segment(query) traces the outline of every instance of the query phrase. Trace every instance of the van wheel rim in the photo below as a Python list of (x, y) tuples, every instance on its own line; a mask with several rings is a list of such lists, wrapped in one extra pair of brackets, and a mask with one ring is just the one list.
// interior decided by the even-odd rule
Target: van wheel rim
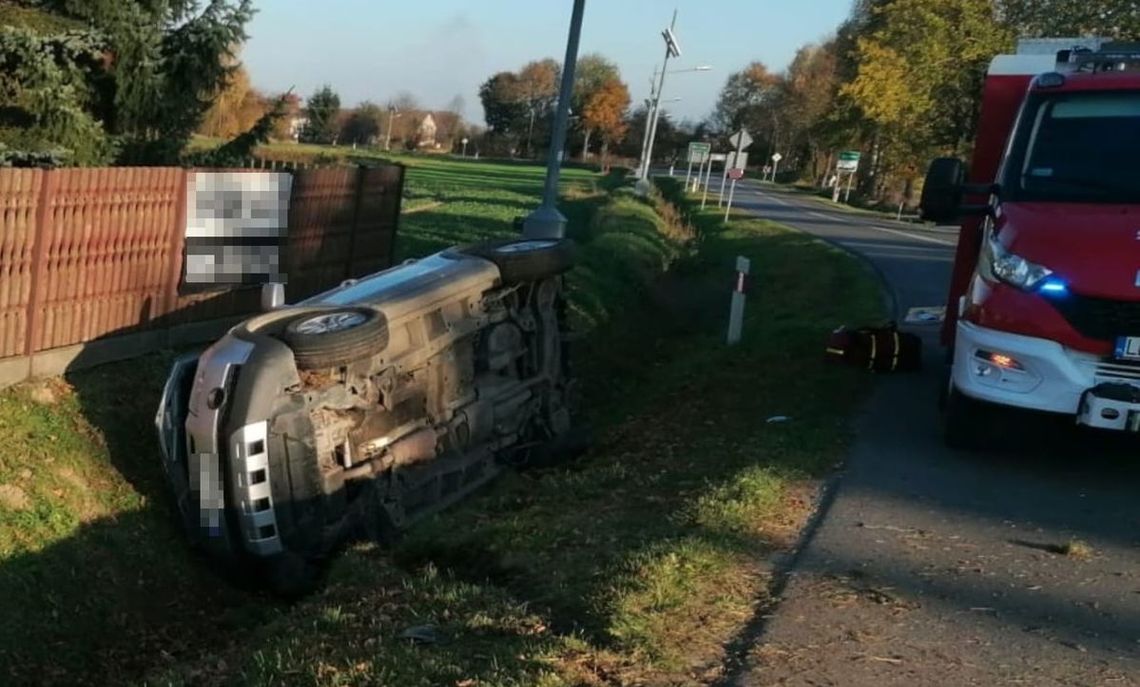
[(558, 241), (550, 240), (530, 240), (528, 241), (522, 241), (508, 244), (497, 248), (495, 252), (504, 253), (519, 253), (546, 249), (555, 246)]
[(367, 319), (361, 312), (339, 312), (319, 315), (307, 319), (298, 324), (295, 329), (298, 333), (316, 335), (343, 331), (358, 326)]

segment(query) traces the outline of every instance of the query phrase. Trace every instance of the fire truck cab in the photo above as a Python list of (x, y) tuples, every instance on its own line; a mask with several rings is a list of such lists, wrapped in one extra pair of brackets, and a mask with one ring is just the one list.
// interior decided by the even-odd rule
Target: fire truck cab
[(1022, 40), (1015, 54), (996, 56), (987, 72), (974, 155), (970, 165), (945, 157), (930, 164), (922, 196), (922, 216), (941, 224), (961, 223), (942, 339), (949, 363), (944, 388), (945, 440), (954, 448), (980, 448), (988, 441), (993, 404), (1067, 415), (1080, 425), (1107, 430), (1140, 432), (1140, 44), (1114, 43), (1098, 39)]

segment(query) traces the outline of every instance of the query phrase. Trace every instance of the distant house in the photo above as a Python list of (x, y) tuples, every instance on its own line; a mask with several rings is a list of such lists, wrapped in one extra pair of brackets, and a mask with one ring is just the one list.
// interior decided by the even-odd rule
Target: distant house
[(431, 113), (429, 113), (424, 116), (417, 129), (416, 138), (420, 147), (431, 147), (433, 148), (437, 146), (436, 141), (437, 125)]
[(290, 119), (289, 124), (289, 136), (295, 141), (299, 140), (301, 134), (308, 122), (308, 118), (303, 116), (297, 116)]

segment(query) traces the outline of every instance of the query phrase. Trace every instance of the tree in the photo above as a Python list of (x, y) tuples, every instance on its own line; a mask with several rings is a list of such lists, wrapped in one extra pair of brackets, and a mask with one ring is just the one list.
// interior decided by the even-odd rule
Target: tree
[(583, 124), (590, 130), (597, 130), (602, 140), (602, 162), (603, 168), (607, 167), (609, 146), (620, 141), (628, 128), (625, 116), (630, 104), (630, 95), (627, 87), (619, 78), (610, 78), (592, 93), (585, 104), (582, 114)]
[(252, 86), (249, 76), (244, 67), (238, 65), (231, 74), (226, 84), (215, 97), (212, 105), (205, 115), (199, 133), (210, 137), (231, 138), (251, 128), (268, 110), (266, 99)]
[(190, 0), (40, 0), (35, 7), (52, 21), (39, 22), (35, 28), (7, 24), (0, 28), (0, 60), (5, 107), (0, 115), (0, 127), (6, 140), (43, 149), (63, 149), (72, 162), (93, 164), (114, 159), (127, 163), (176, 163), (192, 133), (198, 129), (214, 98), (220, 93), (236, 67), (235, 52), (246, 38), (244, 28), (253, 16), (252, 0), (212, 0), (203, 7)]
[(553, 113), (553, 106), (558, 93), (558, 84), (560, 76), (560, 67), (558, 62), (550, 58), (529, 62), (518, 72), (517, 85), (517, 96), (527, 109), (528, 117), (528, 125), (526, 143), (526, 155), (533, 156), (532, 142), (534, 125), (536, 118), (545, 119)]
[(277, 140), (293, 140), (292, 124), (294, 119), (300, 117), (302, 108), (302, 98), (291, 91), (273, 98), (274, 102), (281, 101), (282, 115), (274, 121), (271, 137)]
[(1022, 37), (1094, 35), (1120, 39), (1133, 39), (1140, 35), (1140, 3), (1122, 0), (998, 0), (999, 13), (1004, 23)]
[(499, 135), (517, 134), (520, 123), (525, 122), (528, 113), (526, 105), (520, 96), (519, 77), (512, 72), (498, 72), (480, 86), (480, 98), (484, 111), (484, 118), (492, 133)]
[(308, 143), (319, 143), (324, 144), (335, 143), (338, 131), (337, 122), (341, 105), (339, 97), (328, 84), (320, 88), (308, 101), (307, 110), (307, 122), (301, 135), (301, 141)]
[(779, 119), (786, 132), (787, 147), (793, 159), (788, 161), (788, 166), (799, 166), (801, 156), (809, 159), (812, 179), (823, 174), (821, 167), (822, 148), (830, 137), (829, 118), (834, 112), (839, 87), (838, 60), (835, 51), (835, 41), (830, 41), (822, 45), (807, 45), (798, 50), (783, 80)]
[[(611, 80), (620, 78), (618, 67), (600, 54), (592, 53), (581, 57), (577, 62), (571, 107), (576, 112), (581, 112), (585, 109), (587, 101), (605, 84)], [(581, 156), (584, 160), (588, 155), (592, 129), (579, 119), (579, 126), (583, 139)]]
[(713, 122), (724, 133), (729, 133), (743, 127), (747, 128), (757, 141), (754, 149), (774, 148), (779, 132), (779, 101), (781, 94), (781, 77), (771, 73), (762, 62), (753, 62), (744, 69), (729, 76), (720, 94), (714, 113)]
[(346, 143), (372, 145), (381, 133), (381, 124), (385, 115), (384, 110), (378, 105), (369, 101), (365, 101), (348, 113), (343, 124), (340, 129), (338, 139)]
[(238, 135), (218, 148), (205, 150), (188, 156), (188, 162), (199, 166), (218, 167), (242, 166), (258, 145), (268, 142), (276, 124), (287, 113), (290, 101), (291, 91), (277, 98), (268, 110), (246, 131)]

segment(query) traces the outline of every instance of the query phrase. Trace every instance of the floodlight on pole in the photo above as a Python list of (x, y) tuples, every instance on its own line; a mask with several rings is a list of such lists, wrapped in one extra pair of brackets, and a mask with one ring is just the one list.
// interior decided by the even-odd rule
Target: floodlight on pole
[(680, 50), (673, 30), (676, 24), (677, 10), (674, 9), (671, 25), (661, 33), (666, 43), (665, 54), (657, 85), (653, 95), (654, 105), (647, 119), (647, 134), (637, 175), (639, 179), (638, 185), (640, 192), (648, 192), (648, 174), (658, 118), (660, 97), (662, 93), (665, 77), (668, 72), (667, 68), (669, 57), (679, 57)]

